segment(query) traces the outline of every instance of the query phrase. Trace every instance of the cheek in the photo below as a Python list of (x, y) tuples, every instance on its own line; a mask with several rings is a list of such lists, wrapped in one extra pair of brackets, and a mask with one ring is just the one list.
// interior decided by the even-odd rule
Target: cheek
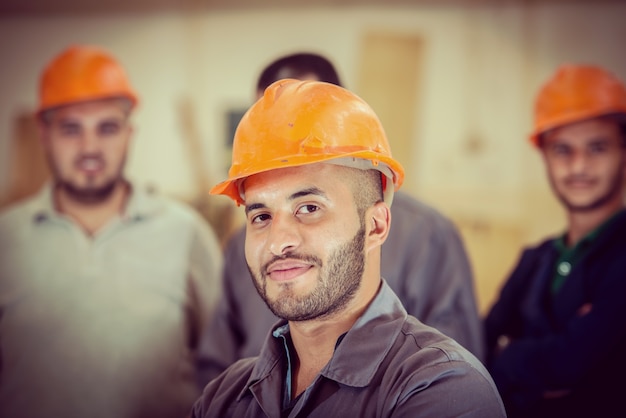
[(567, 166), (564, 162), (553, 161), (547, 165), (547, 172), (550, 177), (557, 180), (568, 174)]
[(54, 160), (58, 162), (71, 162), (75, 157), (78, 151), (74, 145), (70, 142), (64, 143), (58, 143), (51, 143), (48, 151)]
[(107, 157), (110, 161), (122, 161), (125, 157), (127, 152), (128, 146), (128, 141), (121, 139), (116, 139), (116, 140), (108, 142), (102, 149), (103, 152)]
[(247, 262), (255, 271), (260, 263), (260, 255), (262, 251), (262, 244), (259, 239), (258, 234), (251, 234), (247, 232), (245, 240), (245, 257)]

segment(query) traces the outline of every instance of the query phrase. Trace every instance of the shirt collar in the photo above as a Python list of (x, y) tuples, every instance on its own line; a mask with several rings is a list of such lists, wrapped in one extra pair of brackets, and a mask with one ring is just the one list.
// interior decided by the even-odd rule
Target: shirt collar
[[(139, 221), (149, 217), (160, 211), (163, 206), (163, 202), (155, 197), (155, 192), (132, 186), (131, 183), (131, 189), (125, 210), (122, 217), (125, 220)], [(28, 209), (32, 220), (37, 223), (59, 216), (59, 212), (55, 209), (53, 192), (54, 188), (53, 182), (47, 182), (31, 200), (28, 205)]]
[(44, 184), (44, 185), (28, 204), (27, 208), (30, 212), (31, 219), (36, 223), (49, 219), (57, 215), (56, 209), (54, 208), (53, 195), (52, 191), (53, 189), (52, 183), (48, 182)]
[[(407, 312), (396, 295), (383, 278), (381, 287), (377, 295), (363, 314), (346, 334), (342, 335), (328, 364), (321, 370), (320, 375), (345, 385), (356, 387), (365, 387), (369, 384), (396, 339), (407, 317)], [(249, 393), (249, 388), (257, 382), (266, 378), (284, 361), (285, 352), (282, 340), (276, 338), (274, 334), (283, 334), (289, 330), (285, 321), (281, 321), (273, 327), (275, 331), (269, 335), (245, 387), (240, 394), (239, 399)], [(372, 338), (373, 329), (376, 334), (376, 338)], [(280, 369), (280, 379), (284, 378)], [(364, 359), (356, 362), (355, 359)]]
[(567, 231), (554, 240), (554, 245), (560, 254), (571, 252), (573, 253), (591, 244), (605, 230), (619, 217), (624, 213), (626, 213), (626, 209), (622, 208), (612, 215), (601, 224), (581, 239), (577, 244), (572, 247), (568, 247), (566, 244)]
[(380, 365), (396, 340), (396, 336), (400, 333), (407, 317), (407, 312), (398, 298), (384, 280), (378, 294), (364, 313), (338, 343), (333, 356), (327, 365), (321, 370), (321, 375), (345, 385), (356, 387), (363, 387), (368, 386)]

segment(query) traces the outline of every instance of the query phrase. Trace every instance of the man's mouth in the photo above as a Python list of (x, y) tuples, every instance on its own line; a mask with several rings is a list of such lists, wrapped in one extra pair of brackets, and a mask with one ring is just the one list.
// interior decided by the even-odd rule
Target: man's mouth
[(95, 173), (102, 170), (104, 167), (104, 162), (102, 158), (92, 157), (83, 157), (78, 160), (75, 165), (79, 170), (88, 173)]
[(575, 189), (579, 189), (588, 188), (594, 185), (595, 181), (589, 178), (572, 178), (566, 180), (565, 183), (567, 186)]
[(312, 263), (298, 260), (289, 259), (287, 260), (282, 260), (271, 263), (266, 270), (266, 275), (270, 277), (271, 280), (278, 281), (284, 281), (291, 280), (305, 273), (313, 267)]

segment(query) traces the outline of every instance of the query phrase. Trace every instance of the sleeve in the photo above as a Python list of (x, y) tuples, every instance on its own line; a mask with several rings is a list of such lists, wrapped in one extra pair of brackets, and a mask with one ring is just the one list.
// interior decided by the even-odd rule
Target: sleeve
[(450, 223), (438, 230), (437, 234), (432, 237), (431, 247), (426, 255), (434, 272), (431, 276), (434, 280), (431, 282), (433, 295), (432, 300), (434, 304), (424, 322), (433, 326), (454, 339), (470, 351), (480, 360), (484, 361), (484, 340), (482, 324), (477, 307), (472, 269), (462, 239), (454, 226)]
[(408, 313), (416, 317), (422, 322), (439, 330), (457, 341), (482, 361), (484, 356), (484, 343), (482, 322), (479, 315), (476, 301), (472, 268), (461, 237), (454, 224), (434, 209), (420, 202), (410, 206), (403, 201), (399, 201), (400, 205), (392, 214), (392, 229), (390, 237), (383, 247), (383, 275), (398, 294)]
[(570, 389), (599, 361), (607, 356), (609, 352), (625, 336), (626, 328), (615, 324), (615, 318), (626, 318), (626, 306), (623, 302), (623, 296), (626, 292), (626, 283), (622, 278), (616, 279), (621, 273), (614, 271), (612, 280), (604, 285), (591, 302), (593, 307), (589, 313), (583, 316), (573, 316), (566, 327), (560, 332), (540, 338), (522, 338), (514, 339), (493, 362), (492, 368), (494, 376), (505, 394), (514, 388), (521, 394), (512, 401), (526, 402), (539, 396), (544, 391), (549, 390)]
[[(489, 318), (487, 334), (491, 341), (499, 334), (507, 333), (512, 335), (510, 342), (500, 353), (493, 356), (489, 369), (502, 394), (503, 398), (522, 407), (531, 404), (540, 398), (545, 391), (572, 389), (599, 362), (608, 357), (615, 348), (626, 337), (626, 328), (614, 320), (626, 317), (626, 305), (623, 301), (623, 296), (626, 292), (626, 283), (623, 279), (623, 263), (618, 260), (605, 260), (594, 271), (593, 281), (602, 281), (595, 290), (589, 302), (592, 306), (591, 311), (583, 315), (572, 315), (559, 330), (536, 336), (519, 336), (515, 316), (507, 312), (506, 303), (514, 298), (515, 291), (519, 293), (519, 285), (515, 286), (513, 280), (521, 281), (522, 277), (511, 276), (512, 284), (503, 290), (500, 306), (495, 306)], [(498, 315), (508, 315), (508, 322), (498, 319)]]
[(499, 339), (504, 336), (508, 338), (514, 338), (520, 336), (522, 332), (521, 303), (521, 298), (526, 292), (524, 284), (528, 282), (527, 278), (533, 275), (531, 268), (534, 264), (531, 258), (529, 251), (525, 251), (520, 258), (513, 271), (502, 287), (498, 298), (490, 309), (484, 320), (484, 332), (486, 344), (486, 361), (488, 366), (499, 349)]
[(189, 306), (188, 307), (190, 348), (197, 350), (202, 333), (213, 316), (218, 302), (221, 298), (222, 292), (220, 278), (223, 261), (223, 255), (215, 234), (208, 224), (199, 216), (199, 215), (195, 214), (194, 219), (191, 244), (189, 254), (188, 289)]

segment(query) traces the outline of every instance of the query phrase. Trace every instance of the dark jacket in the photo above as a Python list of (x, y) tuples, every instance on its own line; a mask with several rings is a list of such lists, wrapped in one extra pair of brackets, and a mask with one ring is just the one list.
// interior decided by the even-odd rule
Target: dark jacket
[[(623, 394), (626, 383), (622, 380), (626, 375), (626, 363), (622, 360), (626, 349), (626, 211), (621, 211), (592, 243), (589, 250), (571, 271), (559, 293), (553, 296), (550, 291), (550, 283), (555, 274), (555, 264), (558, 254), (552, 239), (525, 251), (513, 273), (503, 287), (499, 299), (492, 308), (485, 320), (488, 356), (487, 365), (505, 402), (509, 416), (541, 417), (546, 416), (616, 416), (617, 411), (623, 414)], [(502, 349), (498, 349), (498, 339), (507, 335), (511, 342)], [(550, 399), (544, 398), (547, 392), (563, 395)], [(592, 308), (587, 314), (580, 311), (586, 306)]]

